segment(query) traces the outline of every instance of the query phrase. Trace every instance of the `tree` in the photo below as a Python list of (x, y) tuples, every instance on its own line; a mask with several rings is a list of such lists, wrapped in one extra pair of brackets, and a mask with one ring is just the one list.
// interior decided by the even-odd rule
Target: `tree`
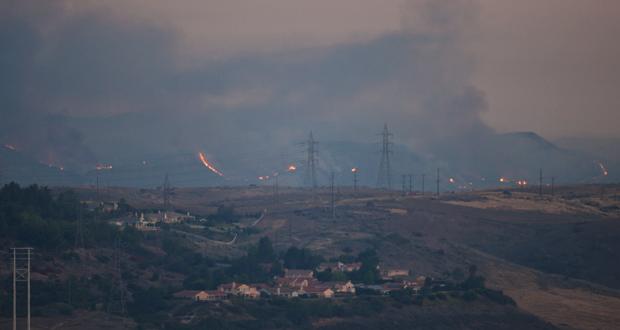
[(271, 262), (275, 260), (275, 253), (272, 244), (271, 240), (267, 237), (262, 237), (259, 241), (257, 249), (257, 258), (259, 262)]
[(235, 222), (239, 217), (235, 212), (234, 206), (230, 205), (220, 205), (217, 209), (216, 213), (210, 216), (209, 218), (215, 221), (226, 222)]
[(291, 269), (313, 269), (324, 259), (321, 257), (313, 254), (308, 250), (304, 248), (290, 247), (285, 253), (283, 257), (285, 267)]
[(362, 263), (362, 265), (359, 270), (351, 274), (351, 278), (355, 280), (361, 281), (367, 284), (373, 284), (377, 282), (380, 278), (378, 267), (379, 259), (377, 255), (375, 250), (368, 249), (358, 254), (358, 261)]

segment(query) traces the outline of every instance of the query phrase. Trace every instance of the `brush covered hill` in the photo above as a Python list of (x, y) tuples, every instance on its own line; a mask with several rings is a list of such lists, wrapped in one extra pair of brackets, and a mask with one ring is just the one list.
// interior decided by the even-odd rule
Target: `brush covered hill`
[[(173, 293), (181, 290), (214, 289), (220, 284), (231, 282), (256, 283), (268, 281), (281, 270), (280, 265), (287, 267), (313, 267), (322, 258), (303, 249), (292, 248), (277, 254), (268, 239), (261, 239), (258, 245), (249, 245), (237, 256), (212, 257), (181, 234), (165, 228), (157, 232), (146, 233), (109, 224), (111, 220), (136, 211), (121, 199), (118, 210), (106, 215), (98, 209), (88, 209), (72, 191), (66, 190), (56, 194), (44, 187), (32, 186), (23, 188), (13, 183), (0, 189), (0, 245), (5, 252), (12, 246), (34, 246), (32, 273), (32, 312), (34, 327), (112, 328), (174, 329), (233, 328), (245, 329), (278, 328), (380, 328), (479, 329), (552, 329), (550, 325), (518, 309), (512, 300), (497, 291), (486, 289), (479, 280), (475, 286), (461, 286), (447, 293), (429, 286), (423, 295), (416, 298), (406, 293), (387, 296), (364, 296), (330, 300), (306, 299), (283, 300), (277, 299), (242, 300), (234, 299), (211, 303), (195, 303), (174, 298)], [(6, 298), (0, 299), (0, 324), (8, 324), (11, 313), (11, 272), (4, 266), (0, 271), (0, 295)], [(21, 299), (17, 307), (23, 317), (24, 306)], [(265, 268), (264, 263), (271, 263), (273, 267)], [(4, 254), (5, 262), (10, 255)]]

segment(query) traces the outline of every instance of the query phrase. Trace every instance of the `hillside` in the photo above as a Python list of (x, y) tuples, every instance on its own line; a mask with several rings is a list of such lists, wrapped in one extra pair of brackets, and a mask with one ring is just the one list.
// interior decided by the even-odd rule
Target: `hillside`
[[(466, 329), (518, 329), (522, 328), (549, 329), (553, 326), (519, 309), (502, 292), (485, 288), (483, 279), (470, 270), (470, 277), (445, 277), (439, 273), (431, 245), (422, 248), (421, 258), (402, 260), (390, 256), (390, 240), (401, 239), (385, 230), (384, 244), (372, 237), (377, 234), (368, 221), (348, 212), (368, 211), (381, 217), (388, 215), (380, 208), (355, 207), (346, 212), (348, 221), (358, 222), (360, 233), (350, 232), (335, 247), (328, 242), (344, 223), (335, 226), (321, 217), (322, 211), (309, 203), (307, 191), (291, 190), (283, 196), (284, 207), (272, 209), (268, 190), (258, 190), (247, 196), (243, 190), (230, 188), (224, 191), (193, 191), (193, 199), (205, 201), (203, 192), (213, 195), (207, 208), (186, 208), (207, 219), (202, 230), (183, 224), (162, 225), (161, 231), (141, 232), (128, 225), (122, 229), (113, 224), (119, 219), (153, 209), (149, 205), (158, 194), (136, 194), (131, 190), (119, 190), (112, 195), (118, 198), (118, 208), (112, 211), (101, 208), (92, 209), (78, 202), (93, 196), (93, 190), (79, 189), (77, 195), (67, 189), (51, 191), (36, 187), (22, 188), (11, 184), (0, 191), (0, 225), (3, 229), (0, 241), (5, 251), (10, 247), (29, 245), (35, 248), (33, 268), (33, 314), (35, 327), (60, 326), (79, 328), (94, 320), (102, 327), (123, 328), (137, 324), (144, 328), (201, 328), (205, 326), (219, 326), (227, 328), (404, 328), (452, 328), (457, 325)], [(215, 289), (218, 285), (234, 281), (245, 283), (268, 282), (281, 271), (278, 267), (313, 268), (322, 260), (335, 260), (358, 260), (363, 264), (360, 270), (346, 275), (352, 280), (367, 283), (382, 283), (375, 267), (408, 267), (413, 262), (413, 273), (430, 276), (419, 294), (395, 291), (386, 296), (364, 294), (330, 300), (313, 298), (240, 300), (236, 298), (214, 303), (193, 303), (172, 297), (178, 290)], [(0, 272), (3, 285), (1, 296), (10, 297), (10, 272), (4, 267)], [(234, 243), (227, 244), (211, 234), (234, 230), (238, 237)], [(359, 201), (375, 200), (379, 203), (390, 194), (364, 192)], [(291, 241), (287, 241), (281, 219), (293, 220)], [(193, 203), (192, 198), (178, 198), (188, 192), (181, 190), (175, 200), (175, 208), (184, 208), (184, 203)], [(0, 312), (5, 319), (10, 313), (11, 300), (1, 299)], [(256, 211), (267, 206), (271, 208), (262, 221), (256, 223)], [(233, 202), (237, 211), (229, 211), (223, 206)], [(446, 269), (458, 268), (459, 264), (450, 262)], [(125, 301), (121, 304), (119, 290), (124, 290)], [(429, 268), (422, 267), (425, 259), (429, 264)], [(25, 311), (20, 301), (20, 316)], [(109, 191), (101, 197), (111, 198)], [(438, 283), (429, 278), (441, 278)]]

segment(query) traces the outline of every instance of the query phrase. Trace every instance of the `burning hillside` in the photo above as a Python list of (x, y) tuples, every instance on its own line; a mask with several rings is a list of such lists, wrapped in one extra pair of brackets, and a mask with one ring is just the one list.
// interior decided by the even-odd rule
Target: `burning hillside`
[(214, 166), (212, 165), (206, 157), (206, 156), (203, 152), (199, 152), (198, 156), (203, 165), (206, 167), (211, 171), (216, 174), (222, 177), (225, 175)]

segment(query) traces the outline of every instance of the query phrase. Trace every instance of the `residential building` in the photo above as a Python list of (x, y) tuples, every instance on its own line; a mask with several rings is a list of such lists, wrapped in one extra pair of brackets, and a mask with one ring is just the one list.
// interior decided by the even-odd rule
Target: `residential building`
[(285, 273), (284, 277), (287, 278), (313, 278), (314, 274), (314, 270), (296, 269), (285, 269)]

